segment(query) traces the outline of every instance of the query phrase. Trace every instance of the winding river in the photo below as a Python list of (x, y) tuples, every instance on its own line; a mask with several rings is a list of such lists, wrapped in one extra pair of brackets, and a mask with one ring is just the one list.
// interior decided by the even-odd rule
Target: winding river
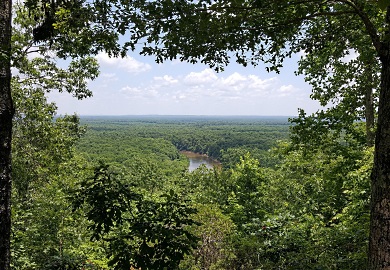
[(218, 162), (212, 159), (206, 155), (192, 152), (188, 151), (181, 151), (181, 153), (185, 155), (189, 160), (189, 166), (188, 170), (191, 172), (198, 168), (199, 167), (203, 164), (208, 168), (219, 167), (221, 167), (221, 164)]

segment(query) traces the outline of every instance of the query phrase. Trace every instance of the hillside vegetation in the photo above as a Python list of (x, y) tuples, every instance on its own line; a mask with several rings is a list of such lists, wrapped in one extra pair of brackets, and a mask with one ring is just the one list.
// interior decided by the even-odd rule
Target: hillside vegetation
[[(15, 163), (13, 265), (16, 269), (128, 269), (133, 266), (147, 269), (358, 269), (366, 260), (369, 214), (368, 210), (369, 174), (372, 164), (372, 150), (359, 143), (360, 123), (355, 125), (356, 137), (345, 134), (337, 140), (327, 139), (325, 134), (317, 145), (292, 143), (289, 139), (291, 126), (286, 118), (224, 117), (156, 117), (84, 118), (71, 117), (59, 118), (54, 122), (47, 122), (47, 140), (22, 142), (18, 145), (25, 154), (16, 156)], [(222, 162), (222, 169), (207, 169), (203, 166), (192, 172), (188, 172), (188, 161), (179, 151), (184, 149), (208, 154)], [(43, 153), (59, 150), (57, 160)], [(53, 133), (59, 125), (70, 133)], [(17, 129), (18, 133), (32, 130)], [(49, 144), (49, 138), (56, 146)]]

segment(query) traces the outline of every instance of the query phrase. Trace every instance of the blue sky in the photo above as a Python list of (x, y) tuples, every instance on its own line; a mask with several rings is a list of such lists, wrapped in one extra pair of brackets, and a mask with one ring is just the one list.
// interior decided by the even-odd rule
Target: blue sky
[(243, 67), (233, 62), (222, 72), (218, 73), (202, 64), (192, 64), (175, 61), (156, 64), (153, 57), (147, 57), (134, 54), (129, 55), (125, 58), (109, 58), (106, 54), (102, 53), (97, 56), (101, 72), (99, 78), (88, 83), (94, 97), (79, 101), (68, 94), (50, 93), (50, 100), (57, 104), (59, 114), (100, 115), (146, 115), (150, 114), (169, 115), (275, 115), (288, 116), (297, 115), (297, 108), (302, 108), (310, 114), (319, 108), (318, 102), (310, 100), (310, 87), (303, 78), (294, 75), (299, 55), (287, 60), (280, 74), (272, 73), (267, 73), (262, 65), (255, 67)]

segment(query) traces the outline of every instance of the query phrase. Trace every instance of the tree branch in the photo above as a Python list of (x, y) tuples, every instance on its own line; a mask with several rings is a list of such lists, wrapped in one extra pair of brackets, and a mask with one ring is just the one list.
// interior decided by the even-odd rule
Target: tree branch
[(377, 30), (375, 26), (370, 19), (368, 15), (364, 12), (362, 7), (358, 6), (354, 1), (348, 0), (340, 0), (335, 2), (341, 2), (353, 8), (358, 16), (360, 17), (365, 26), (367, 32), (370, 37), (373, 44), (379, 56), (380, 57), (386, 56), (385, 55), (385, 48), (383, 48), (383, 44), (380, 39), (380, 37)]

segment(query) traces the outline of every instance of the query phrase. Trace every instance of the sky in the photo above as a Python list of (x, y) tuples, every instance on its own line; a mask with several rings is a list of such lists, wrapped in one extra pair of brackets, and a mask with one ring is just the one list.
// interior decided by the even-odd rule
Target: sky
[(169, 61), (162, 64), (156, 64), (153, 57), (130, 54), (125, 58), (110, 58), (106, 53), (100, 53), (96, 57), (100, 65), (100, 75), (96, 80), (89, 82), (89, 87), (93, 93), (93, 97), (80, 101), (66, 93), (50, 93), (49, 100), (57, 103), (59, 115), (69, 114), (88, 115), (231, 115), (296, 116), (300, 107), (308, 113), (314, 112), (320, 108), (319, 103), (310, 99), (311, 89), (302, 76), (294, 76), (297, 65), (298, 55), (284, 62), (285, 66), (279, 74), (266, 72), (264, 66), (260, 65), (256, 67), (244, 67), (233, 62), (222, 72), (218, 73), (203, 64), (193, 64), (177, 61)]

